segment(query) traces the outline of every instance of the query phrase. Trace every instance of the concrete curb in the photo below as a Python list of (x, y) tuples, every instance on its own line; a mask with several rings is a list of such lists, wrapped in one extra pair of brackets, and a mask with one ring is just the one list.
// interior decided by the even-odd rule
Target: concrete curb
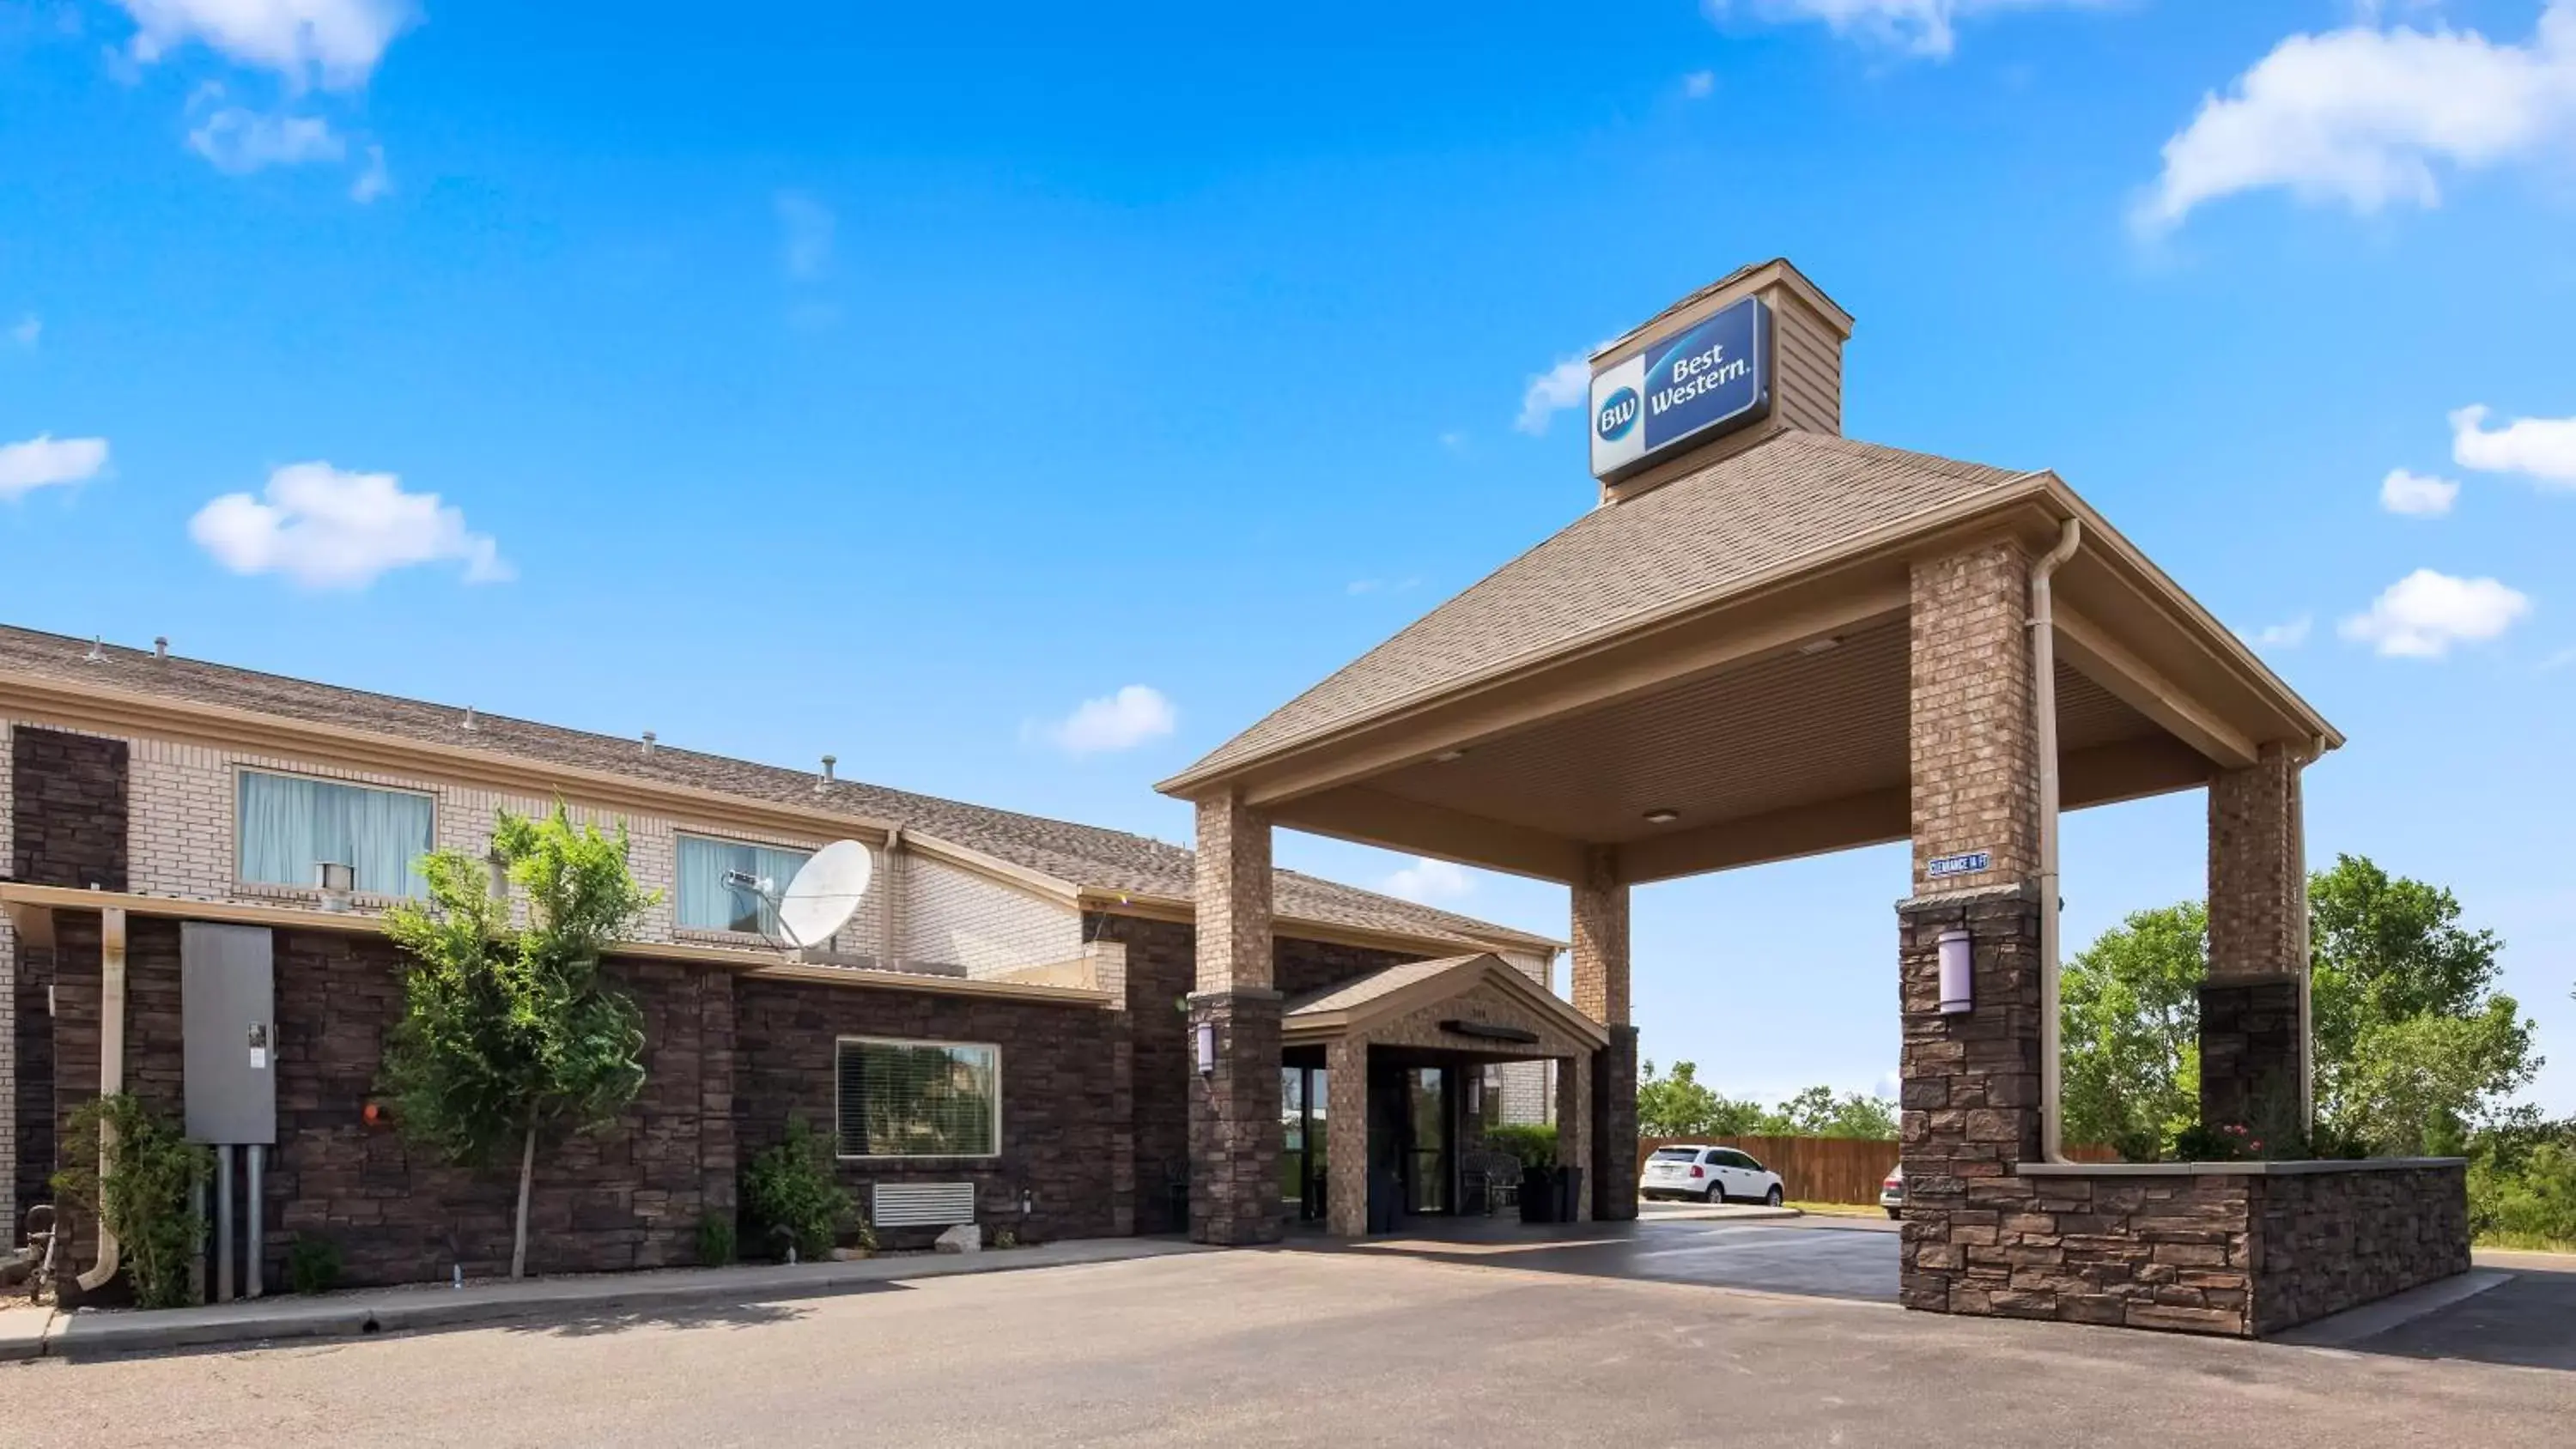
[(0, 1363), (23, 1362), (38, 1358), (44, 1353), (50, 1328), (57, 1315), (50, 1310), (14, 1310), (0, 1317)]
[(1113, 1238), (966, 1254), (869, 1259), (856, 1262), (729, 1268), (479, 1284), (458, 1291), (424, 1287), (356, 1292), (311, 1298), (278, 1298), (158, 1312), (88, 1312), (49, 1315), (50, 1331), (0, 1337), (0, 1359), (49, 1357), (69, 1360), (259, 1343), (489, 1325), (583, 1314), (629, 1313), (835, 1295), (887, 1284), (942, 1277), (1128, 1261), (1206, 1250), (1176, 1241)]

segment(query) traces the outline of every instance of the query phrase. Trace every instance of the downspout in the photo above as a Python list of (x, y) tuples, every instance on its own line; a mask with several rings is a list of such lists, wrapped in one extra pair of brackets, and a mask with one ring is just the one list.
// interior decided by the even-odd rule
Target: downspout
[[(100, 1093), (103, 1098), (123, 1092), (124, 1048), (127, 993), (126, 913), (117, 907), (102, 910), (100, 1064)], [(118, 1272), (121, 1261), (120, 1246), (102, 1215), (98, 1227), (97, 1259), (91, 1270), (78, 1276), (77, 1281), (83, 1291), (94, 1291), (106, 1285)], [(98, 1171), (102, 1181), (109, 1175), (116, 1144), (111, 1123), (101, 1118)]]
[(2060, 1001), (2060, 926), (2061, 904), (2059, 849), (2060, 778), (2056, 696), (2052, 577), (2056, 570), (2076, 553), (2083, 539), (2080, 520), (2067, 518), (2057, 546), (2034, 563), (2030, 578), (2030, 619), (2038, 782), (2038, 816), (2042, 1070), (2042, 1160), (2063, 1163), (2062, 1083)]

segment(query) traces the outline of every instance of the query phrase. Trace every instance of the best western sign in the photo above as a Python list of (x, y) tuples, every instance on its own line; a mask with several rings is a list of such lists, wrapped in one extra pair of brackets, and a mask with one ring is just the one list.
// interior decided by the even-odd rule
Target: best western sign
[(1702, 443), (1768, 415), (1771, 398), (1771, 323), (1767, 305), (1758, 298), (1747, 298), (1678, 333), (1650, 341), (1639, 352), (1594, 374), (1591, 384), (1591, 458), (1594, 475), (1607, 479), (1694, 444)]

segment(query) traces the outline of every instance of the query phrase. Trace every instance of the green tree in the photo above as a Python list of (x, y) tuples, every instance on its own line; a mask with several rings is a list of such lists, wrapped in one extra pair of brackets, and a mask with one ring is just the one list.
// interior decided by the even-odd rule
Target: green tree
[(1732, 1100), (1697, 1081), (1694, 1062), (1675, 1061), (1668, 1075), (1657, 1077), (1652, 1061), (1641, 1061), (1637, 1098), (1640, 1131), (1648, 1136), (1673, 1137), (1750, 1135), (1760, 1131), (1761, 1110), (1755, 1103)]
[(1766, 1135), (1892, 1140), (1899, 1134), (1893, 1105), (1883, 1099), (1852, 1091), (1838, 1097), (1829, 1086), (1817, 1085), (1800, 1091), (1774, 1113), (1767, 1114), (1760, 1130)]
[[(2363, 857), (2346, 856), (2310, 878), (2311, 994), (2318, 1126), (2321, 1134), (2386, 1154), (2458, 1149), (2472, 1131), (2491, 1121), (2542, 1065), (2515, 1000), (2493, 990), (2501, 944), (2491, 931), (2462, 929), (2452, 892), (2388, 873)], [(2197, 991), (2206, 971), (2206, 909), (2189, 902), (2133, 915), (2067, 964), (2061, 991), (2066, 1136), (2072, 1141), (2107, 1141), (2132, 1156), (2158, 1149), (2198, 1119)]]
[[(511, 1276), (524, 1277), (531, 1189), (540, 1141), (566, 1131), (595, 1130), (613, 1122), (644, 1084), (641, 1017), (633, 1003), (600, 980), (600, 957), (659, 897), (641, 890), (629, 869), (627, 836), (573, 825), (561, 804), (542, 821), (501, 813), (488, 861), (448, 850), (427, 855), (419, 866), (431, 892), (427, 908), (405, 904), (388, 913), (388, 932), (410, 958), (404, 1015), (388, 1036), (381, 1079), (404, 1135), (460, 1163), (488, 1167), (517, 1147), (519, 1171)], [(493, 864), (527, 900), (526, 929), (513, 927), (508, 896), (490, 888)]]
[(2067, 1141), (2114, 1145), (2130, 1158), (2153, 1158), (2172, 1135), (2196, 1120), (2198, 1113), (2198, 988), (2206, 974), (2207, 920), (2205, 905), (2187, 902), (2132, 914), (2065, 965), (2061, 980), (2064, 1131)]

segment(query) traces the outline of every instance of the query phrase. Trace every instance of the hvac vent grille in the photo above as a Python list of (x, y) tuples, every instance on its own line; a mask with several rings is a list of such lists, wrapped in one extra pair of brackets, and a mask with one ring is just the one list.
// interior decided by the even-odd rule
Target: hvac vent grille
[(873, 1186), (871, 1196), (871, 1222), (878, 1227), (946, 1226), (972, 1223), (975, 1219), (975, 1188), (972, 1182), (947, 1183), (880, 1183)]

